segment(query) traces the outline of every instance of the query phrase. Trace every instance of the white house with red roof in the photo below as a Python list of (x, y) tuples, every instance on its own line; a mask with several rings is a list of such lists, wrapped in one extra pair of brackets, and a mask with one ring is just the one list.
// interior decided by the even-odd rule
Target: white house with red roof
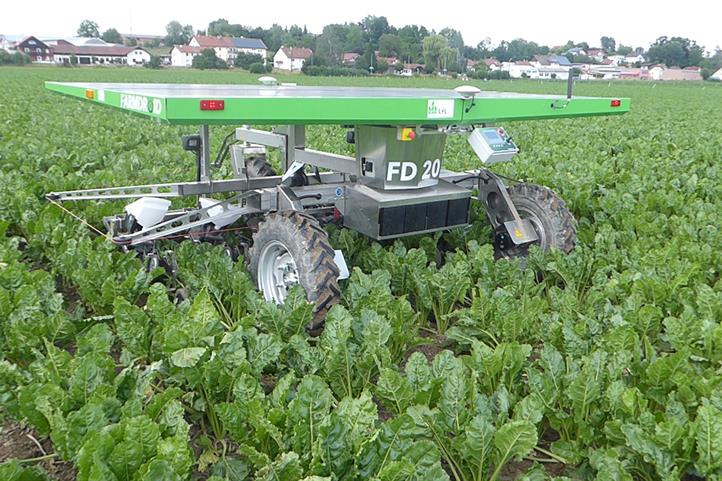
[(193, 58), (202, 52), (203, 48), (184, 45), (175, 45), (171, 51), (171, 65), (175, 67), (192, 67)]
[(300, 71), (306, 61), (310, 58), (313, 53), (311, 49), (303, 47), (293, 47), (281, 46), (274, 56), (273, 63), (274, 68), (290, 71)]
[(237, 56), (242, 53), (253, 54), (260, 55), (264, 63), (267, 55), (267, 48), (264, 42), (260, 39), (240, 37), (229, 37), (197, 35), (191, 39), (188, 46), (203, 49), (212, 48), (215, 52), (217, 57), (225, 61), (229, 64), (233, 64)]
[(342, 55), (342, 64), (346, 66), (353, 66), (358, 58), (360, 57), (360, 54), (355, 52), (344, 52)]
[(638, 63), (644, 63), (646, 59), (641, 54), (632, 52), (626, 56), (624, 62), (630, 65), (632, 65)]
[(500, 70), (509, 72), (509, 76), (512, 78), (528, 78), (535, 79), (539, 78), (539, 73), (538, 68), (527, 61), (518, 61), (514, 62), (503, 62)]
[(99, 38), (66, 37), (58, 39), (49, 39), (44, 41), (52, 52), (52, 61), (59, 64), (67, 64), (76, 63), (80, 65), (118, 65), (141, 66), (151, 60), (151, 54), (142, 47), (109, 43)]
[(502, 64), (497, 60), (493, 58), (488, 58), (484, 59), (485, 66), (487, 66), (489, 70), (493, 72), (494, 71), (501, 70)]

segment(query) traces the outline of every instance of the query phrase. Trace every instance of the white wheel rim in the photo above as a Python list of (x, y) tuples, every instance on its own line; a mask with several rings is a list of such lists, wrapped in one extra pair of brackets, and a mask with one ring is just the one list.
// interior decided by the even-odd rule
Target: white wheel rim
[(265, 245), (260, 254), (258, 268), (258, 280), (259, 288), (267, 301), (272, 301), (278, 304), (282, 304), (287, 296), (289, 290), (291, 286), (298, 284), (299, 280), (298, 272), (296, 264), (287, 247), (280, 241), (274, 240)]

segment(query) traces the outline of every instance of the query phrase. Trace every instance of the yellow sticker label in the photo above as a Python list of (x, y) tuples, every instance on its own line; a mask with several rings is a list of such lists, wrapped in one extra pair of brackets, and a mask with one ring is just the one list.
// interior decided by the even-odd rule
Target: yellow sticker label
[(521, 238), (522, 237), (522, 233), (519, 228), (515, 228), (514, 233), (514, 234), (517, 238)]
[(415, 131), (413, 128), (402, 128), (401, 131), (400, 141), (412, 141), (415, 137), (416, 136)]

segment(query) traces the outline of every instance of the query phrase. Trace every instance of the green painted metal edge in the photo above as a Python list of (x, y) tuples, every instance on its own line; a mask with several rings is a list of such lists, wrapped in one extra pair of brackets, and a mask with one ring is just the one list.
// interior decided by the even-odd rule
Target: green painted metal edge
[[(540, 96), (478, 97), (474, 99), (419, 97), (337, 98), (270, 97), (226, 98), (223, 111), (200, 111), (200, 98), (156, 97), (124, 93), (108, 89), (94, 88), (92, 84), (81, 86), (46, 81), (46, 89), (173, 124), (384, 124), (388, 125), (451, 124), (474, 124), (503, 121), (544, 119), (623, 114), (630, 110), (630, 99), (621, 97), (619, 106), (612, 106), (612, 98), (577, 97), (568, 100), (557, 96)], [(92, 99), (85, 94), (92, 90)]]
[(167, 115), (167, 103), (165, 98), (135, 95), (130, 95), (107, 89), (82, 87), (55, 82), (45, 81), (45, 87), (49, 90), (85, 100), (89, 102), (108, 106), (116, 108), (139, 115), (153, 118), (163, 121), (168, 121)]

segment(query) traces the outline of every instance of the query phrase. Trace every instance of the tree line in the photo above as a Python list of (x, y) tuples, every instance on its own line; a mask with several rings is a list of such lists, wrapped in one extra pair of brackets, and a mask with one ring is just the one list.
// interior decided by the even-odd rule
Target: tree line
[[(501, 62), (531, 60), (534, 56), (551, 54), (566, 55), (575, 63), (594, 63), (596, 59), (568, 52), (574, 48), (589, 49), (590, 44), (570, 40), (563, 45), (551, 47), (520, 38), (493, 45), (487, 39), (473, 46), (467, 45), (460, 31), (447, 27), (437, 32), (422, 25), (392, 26), (384, 16), (368, 15), (359, 22), (326, 25), (320, 34), (310, 33), (305, 26), (294, 25), (287, 27), (275, 24), (268, 28), (247, 26), (230, 22), (222, 18), (212, 21), (205, 30), (196, 30), (190, 25), (183, 25), (175, 20), (168, 23), (163, 43), (167, 46), (187, 44), (194, 34), (258, 38), (264, 41), (271, 55), (283, 45), (311, 48), (314, 53), (307, 65), (312, 66), (338, 67), (343, 65), (343, 53), (359, 53), (353, 67), (367, 71), (384, 71), (392, 66), (378, 62), (377, 57), (397, 59), (400, 64), (421, 64), (427, 72), (435, 71), (452, 73), (466, 71), (467, 60), (478, 61), (488, 58), (495, 58)], [(607, 54), (628, 55), (634, 53), (643, 55), (648, 63), (660, 63), (672, 67), (700, 66), (707, 75), (722, 67), (722, 51), (718, 46), (713, 55), (705, 56), (705, 48), (690, 38), (661, 36), (647, 48), (627, 46), (617, 42), (613, 36), (602, 36), (599, 44)], [(110, 28), (101, 33), (96, 22), (84, 20), (78, 30), (78, 35), (88, 37), (100, 37), (109, 42), (121, 44), (122, 38), (116, 29)], [(479, 69), (484, 69), (483, 62)]]

